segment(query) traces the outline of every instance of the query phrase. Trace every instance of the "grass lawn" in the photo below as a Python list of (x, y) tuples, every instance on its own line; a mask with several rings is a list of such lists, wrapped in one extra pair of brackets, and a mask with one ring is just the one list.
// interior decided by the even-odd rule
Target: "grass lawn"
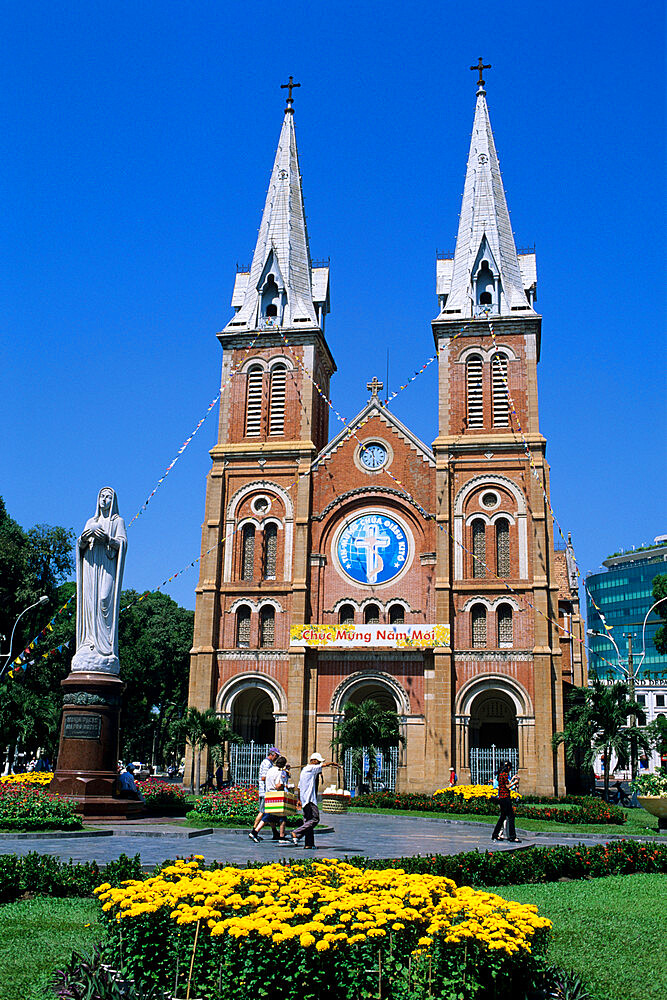
[(537, 905), (540, 913), (553, 921), (554, 925), (548, 958), (554, 965), (573, 970), (580, 976), (595, 1000), (663, 1000), (667, 995), (667, 968), (664, 957), (664, 916), (667, 911), (667, 876), (660, 874), (637, 874), (626, 876), (611, 876), (592, 880), (532, 885), (503, 886), (493, 890), (504, 898)]
[[(517, 827), (528, 831), (547, 832), (559, 832), (577, 834), (622, 835), (620, 836), (650, 834), (658, 836), (658, 820), (643, 809), (624, 810), (628, 818), (624, 825), (610, 824), (570, 824), (524, 818), (517, 815), (515, 821)], [(457, 814), (444, 815), (443, 813), (402, 810), (391, 810), (368, 808), (352, 808), (350, 812), (377, 815), (389, 815), (428, 818), (453, 821), (485, 823), (493, 827), (497, 820), (497, 815)]]
[(89, 951), (102, 934), (99, 919), (99, 904), (93, 899), (57, 899), (38, 897), (31, 900), (20, 901), (0, 906), (0, 1000), (39, 1000), (46, 995), (43, 990), (54, 970), (65, 965), (69, 960), (73, 950)]

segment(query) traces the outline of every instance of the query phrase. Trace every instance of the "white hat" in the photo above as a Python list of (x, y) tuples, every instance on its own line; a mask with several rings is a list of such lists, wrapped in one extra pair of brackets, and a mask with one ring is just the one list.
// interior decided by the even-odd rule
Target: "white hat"
[(317, 752), (313, 752), (310, 756), (309, 760), (316, 760), (320, 763), (324, 763), (324, 757), (320, 754)]

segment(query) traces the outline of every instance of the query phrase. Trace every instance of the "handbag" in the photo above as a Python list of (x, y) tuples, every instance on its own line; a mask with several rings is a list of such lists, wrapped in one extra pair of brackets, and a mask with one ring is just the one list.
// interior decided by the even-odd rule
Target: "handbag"
[(265, 798), (264, 811), (271, 816), (280, 817), (296, 814), (297, 810), (297, 796), (295, 792), (289, 789), (285, 789), (266, 792)]

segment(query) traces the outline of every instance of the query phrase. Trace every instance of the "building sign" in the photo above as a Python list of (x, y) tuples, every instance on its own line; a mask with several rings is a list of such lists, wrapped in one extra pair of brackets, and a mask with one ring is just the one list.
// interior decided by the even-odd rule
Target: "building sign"
[(396, 519), (378, 512), (360, 515), (345, 524), (334, 544), (334, 554), (338, 565), (346, 575), (356, 583), (375, 585), (387, 583), (399, 574), (407, 563), (410, 550), (410, 543), (406, 531)]
[(95, 714), (82, 713), (78, 714), (66, 714), (64, 718), (63, 738), (76, 739), (91, 739), (95, 740), (100, 739), (102, 716)]
[(327, 625), (312, 624), (308, 625), (292, 625), (290, 633), (291, 646), (352, 648), (375, 647), (398, 648), (430, 648), (450, 645), (450, 628), (449, 624), (423, 625), (354, 625)]

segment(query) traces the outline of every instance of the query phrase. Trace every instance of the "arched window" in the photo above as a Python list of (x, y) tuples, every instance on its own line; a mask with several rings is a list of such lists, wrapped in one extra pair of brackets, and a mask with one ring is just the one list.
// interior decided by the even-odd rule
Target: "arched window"
[(496, 541), (497, 575), (500, 577), (505, 578), (510, 576), (510, 562), (509, 523), (506, 519), (501, 519), (496, 522)]
[(377, 605), (371, 604), (366, 606), (364, 613), (364, 620), (365, 624), (379, 624), (380, 619), (379, 616), (379, 609)]
[(255, 529), (252, 524), (248, 524), (243, 527), (242, 540), (241, 567), (241, 578), (245, 581), (253, 580), (254, 572)]
[(270, 523), (264, 527), (264, 555), (263, 578), (269, 580), (276, 580), (277, 551), (277, 525)]
[(507, 377), (507, 359), (504, 355), (496, 353), (492, 359), (492, 390), (493, 426), (509, 426), (509, 407)]
[(389, 609), (389, 620), (390, 624), (405, 624), (405, 610), (403, 606), (399, 604), (392, 604)]
[(497, 618), (498, 646), (501, 648), (510, 648), (513, 644), (513, 615), (511, 605), (501, 604), (497, 610)]
[(260, 646), (263, 648), (273, 647), (275, 643), (275, 610), (272, 606), (268, 605), (261, 608), (260, 613)]
[(261, 432), (262, 398), (263, 378), (262, 368), (258, 365), (252, 365), (248, 371), (247, 376), (246, 421), (246, 436), (259, 436)]
[(274, 276), (271, 272), (267, 277), (262, 292), (261, 307), (263, 316), (270, 317), (277, 317), (278, 311), (278, 305), (280, 298), (280, 293)]
[(281, 364), (274, 367), (271, 372), (270, 405), (270, 425), (269, 429), (271, 435), (284, 435), (285, 402), (286, 390), (286, 375), (287, 371), (286, 366)]
[(467, 410), (467, 423), (470, 428), (483, 427), (483, 384), (482, 380), (483, 368), (483, 361), (480, 355), (471, 355), (466, 364)]
[(250, 634), (251, 612), (250, 606), (242, 605), (237, 609), (236, 616), (236, 645), (241, 648), (248, 648), (250, 645)]
[(481, 519), (475, 519), (472, 524), (472, 552), (473, 556), (472, 565), (472, 574), (473, 578), (482, 578), (486, 577), (486, 539), (485, 535), (486, 527), (485, 522)]
[(471, 614), (472, 647), (476, 649), (482, 648), (486, 648), (487, 643), (486, 612), (486, 606), (479, 604), (472, 607)]
[(339, 623), (345, 625), (350, 624), (354, 624), (355, 616), (354, 607), (350, 604), (344, 604), (339, 611)]

